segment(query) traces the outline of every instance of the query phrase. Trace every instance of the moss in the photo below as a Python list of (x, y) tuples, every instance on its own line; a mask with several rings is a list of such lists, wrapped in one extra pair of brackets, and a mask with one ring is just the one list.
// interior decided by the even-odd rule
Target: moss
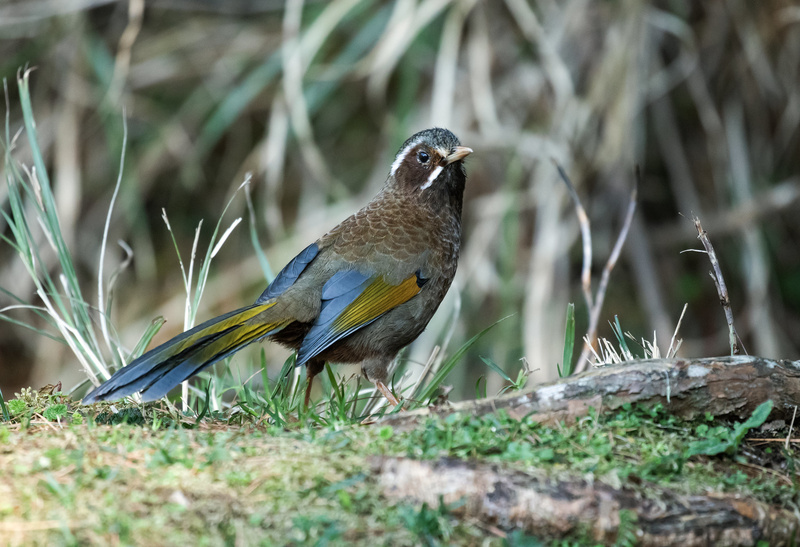
[[(140, 414), (151, 420), (143, 425), (99, 425), (88, 415), (77, 421), (9, 423), (0, 430), (0, 464), (6, 480), (0, 482), (0, 515), (12, 541), (29, 544), (232, 544), (309, 544), (374, 543), (400, 545), (489, 542), (500, 544), (502, 539), (472, 522), (463, 522), (451, 514), (451, 508), (388, 503), (380, 494), (367, 462), (371, 454), (433, 459), (443, 456), (494, 462), (512, 468), (563, 477), (594, 477), (614, 485), (646, 489), (636, 485), (656, 483), (682, 493), (734, 492), (770, 503), (794, 506), (798, 494), (787, 470), (795, 466), (796, 454), (777, 450), (768, 453), (745, 439), (737, 452), (712, 456), (688, 454), (691, 443), (737, 428), (717, 421), (684, 422), (660, 409), (627, 408), (607, 415), (591, 415), (571, 426), (545, 427), (528, 419), (516, 421), (501, 413), (480, 417), (452, 415), (444, 419), (431, 419), (409, 433), (387, 427), (328, 421), (322, 427), (314, 420), (298, 421), (293, 429), (266, 426), (257, 419), (238, 427), (213, 418), (164, 426), (158, 424), (167, 415), (146, 406)], [(43, 401), (29, 393), (23, 415), (34, 415), (32, 406)], [(534, 540), (518, 533), (508, 540)]]

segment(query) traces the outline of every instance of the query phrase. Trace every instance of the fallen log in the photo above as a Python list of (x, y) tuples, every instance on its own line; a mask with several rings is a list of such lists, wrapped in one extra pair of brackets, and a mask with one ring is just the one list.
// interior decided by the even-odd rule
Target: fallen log
[(617, 409), (626, 403), (661, 404), (677, 415), (690, 420), (707, 412), (715, 416), (745, 418), (763, 401), (772, 400), (774, 404), (772, 419), (791, 418), (794, 405), (800, 404), (800, 361), (774, 360), (751, 356), (733, 356), (701, 359), (661, 359), (632, 361), (617, 365), (603, 366), (525, 391), (498, 397), (425, 408), (386, 417), (383, 422), (400, 428), (411, 427), (431, 415), (444, 415), (459, 412), (475, 415), (483, 415), (503, 409), (513, 417), (520, 418), (531, 415), (534, 420), (549, 425), (562, 421), (569, 423), (585, 415), (591, 407), (601, 411)]
[(662, 487), (646, 484), (647, 496), (629, 486), (617, 489), (598, 481), (553, 479), (546, 476), (503, 469), (496, 465), (444, 458), (436, 461), (420, 461), (401, 458), (378, 457), (372, 460), (373, 469), (385, 497), (396, 500), (411, 500), (438, 508), (440, 501), (449, 506), (450, 513), (463, 518), (471, 518), (503, 530), (521, 529), (538, 537), (557, 539), (576, 533), (587, 534), (596, 542), (608, 544), (633, 542), (640, 545), (655, 546), (680, 545), (687, 547), (711, 545), (754, 545), (764, 539), (771, 545), (796, 544), (800, 537), (798, 516), (783, 508), (732, 495), (702, 495), (682, 496)]

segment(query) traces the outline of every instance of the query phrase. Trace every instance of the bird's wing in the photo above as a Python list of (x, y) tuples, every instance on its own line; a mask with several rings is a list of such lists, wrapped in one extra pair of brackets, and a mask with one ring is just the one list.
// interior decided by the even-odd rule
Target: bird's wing
[(295, 282), (308, 265), (315, 259), (319, 252), (320, 248), (317, 243), (313, 243), (303, 250), (284, 267), (256, 301), (255, 304), (261, 304), (269, 300), (278, 296), (295, 283)]
[(319, 354), (337, 341), (372, 322), (393, 308), (409, 300), (419, 293), (425, 280), (420, 277), (419, 273), (412, 275), (398, 284), (390, 284), (382, 276), (365, 274), (355, 270), (347, 270), (335, 273), (323, 286), (321, 310), (312, 327), (306, 335), (298, 352), (297, 365), (301, 365)]

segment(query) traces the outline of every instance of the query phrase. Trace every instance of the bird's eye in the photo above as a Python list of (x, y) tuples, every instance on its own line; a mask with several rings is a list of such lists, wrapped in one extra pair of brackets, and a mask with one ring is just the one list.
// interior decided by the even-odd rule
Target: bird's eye
[(425, 164), (429, 161), (430, 157), (428, 153), (424, 151), (419, 151), (417, 155), (419, 163)]

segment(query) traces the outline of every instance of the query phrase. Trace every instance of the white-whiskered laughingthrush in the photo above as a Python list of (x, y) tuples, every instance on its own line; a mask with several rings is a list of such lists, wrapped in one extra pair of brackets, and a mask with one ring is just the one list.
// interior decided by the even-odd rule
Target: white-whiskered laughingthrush
[(420, 335), (441, 303), (455, 275), (461, 240), (461, 211), (466, 178), (463, 161), (471, 152), (447, 129), (433, 128), (415, 134), (400, 147), (383, 188), (366, 206), (300, 252), (280, 272), (255, 303), (206, 321), (142, 355), (120, 370), (84, 398), (85, 403), (115, 399), (141, 391), (144, 402), (159, 399), (184, 380), (251, 343), (266, 338), (297, 350), (296, 364), (307, 366), (306, 406), (314, 376), (323, 370), (324, 363), (361, 363), (362, 374), (377, 387), (393, 406), (399, 402), (387, 386), (389, 368), (397, 353)]

